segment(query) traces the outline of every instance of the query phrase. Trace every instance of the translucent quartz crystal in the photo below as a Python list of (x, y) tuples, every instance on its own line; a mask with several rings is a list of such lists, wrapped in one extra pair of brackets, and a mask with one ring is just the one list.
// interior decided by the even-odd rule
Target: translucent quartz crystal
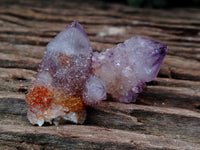
[(80, 24), (74, 21), (65, 29), (61, 32), (48, 44), (41, 63), (40, 62), (36, 79), (32, 86), (29, 90), (26, 96), (26, 102), (29, 106), (27, 117), (32, 124), (38, 124), (40, 127), (44, 122), (48, 122), (58, 124), (62, 120), (67, 120), (76, 123), (83, 123), (86, 116), (85, 105), (90, 105), (95, 104), (102, 100), (106, 98), (106, 93), (105, 86), (104, 82), (97, 77), (93, 74), (91, 65), (92, 59), (92, 50), (90, 46), (90, 43), (83, 29)]
[(100, 53), (95, 52), (92, 59), (93, 61), (93, 71), (100, 79), (104, 81), (106, 85), (107, 93), (112, 96), (115, 100), (122, 102), (129, 103), (135, 101), (138, 93), (142, 92), (144, 85), (145, 87), (145, 82), (151, 81), (155, 79), (160, 69), (163, 60), (167, 50), (167, 46), (156, 41), (145, 38), (137, 36), (127, 40), (123, 43), (118, 44), (117, 46)]

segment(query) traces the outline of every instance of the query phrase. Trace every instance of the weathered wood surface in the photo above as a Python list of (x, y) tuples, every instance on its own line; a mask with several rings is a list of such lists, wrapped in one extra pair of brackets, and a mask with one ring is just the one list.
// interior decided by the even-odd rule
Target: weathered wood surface
[[(135, 149), (200, 149), (200, 10), (191, 8), (183, 9), (157, 10), (133, 8), (117, 4), (106, 4), (105, 2), (93, 1), (86, 2), (70, 1), (51, 1), (1, 0), (0, 3), (0, 149), (4, 150), (27, 149)], [(148, 83), (144, 93), (140, 95), (135, 104), (124, 104), (108, 101), (103, 102), (97, 106), (88, 108), (88, 116), (84, 125), (65, 124), (57, 127), (48, 125), (43, 127), (33, 126), (27, 121), (26, 116), (27, 107), (24, 101), (24, 94), (34, 79), (38, 64), (41, 60), (46, 44), (60, 31), (69, 23), (75, 19), (82, 24), (88, 35), (94, 50), (101, 51), (138, 34), (168, 44), (169, 50), (165, 59), (158, 77), (155, 81)]]

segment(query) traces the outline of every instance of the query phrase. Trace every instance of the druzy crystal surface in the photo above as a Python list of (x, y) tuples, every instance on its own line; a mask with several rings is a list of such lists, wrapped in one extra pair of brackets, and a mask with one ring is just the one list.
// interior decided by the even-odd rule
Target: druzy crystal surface
[(138, 93), (142, 92), (144, 85), (145, 87), (145, 82), (151, 81), (155, 79), (160, 69), (163, 60), (167, 50), (167, 45), (145, 38), (139, 36), (135, 36), (127, 40), (123, 43), (118, 44), (117, 46), (110, 49), (108, 49), (104, 52), (98, 53), (95, 52), (93, 56), (93, 70), (96, 75), (102, 80), (103, 80), (106, 85), (107, 94), (111, 95), (115, 100), (122, 102), (129, 103), (135, 101)]
[(32, 124), (38, 124), (40, 127), (45, 122), (53, 123), (58, 124), (62, 120), (67, 120), (76, 123), (83, 123), (85, 119), (86, 115), (85, 106), (95, 104), (102, 100), (106, 98), (106, 93), (105, 86), (104, 82), (94, 75), (92, 71), (92, 50), (88, 39), (82, 27), (78, 22), (74, 21), (66, 28), (55, 37), (47, 46), (42, 61), (39, 65), (38, 73), (37, 74), (36, 79), (26, 95), (26, 102), (29, 106), (27, 115), (29, 120)]

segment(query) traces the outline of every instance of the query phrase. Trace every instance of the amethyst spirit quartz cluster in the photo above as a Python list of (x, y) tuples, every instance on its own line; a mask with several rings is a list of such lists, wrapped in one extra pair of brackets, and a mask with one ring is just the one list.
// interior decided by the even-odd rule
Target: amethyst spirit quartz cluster
[(137, 36), (129, 39), (106, 51), (101, 53), (93, 52), (86, 34), (81, 26), (78, 22), (74, 21), (56, 36), (47, 46), (41, 64), (40, 62), (36, 79), (26, 95), (26, 102), (29, 107), (27, 115), (29, 121), (33, 124), (41, 126), (46, 122), (57, 124), (62, 121), (68, 121), (80, 124), (82, 124), (86, 117), (86, 112), (85, 107), (89, 105), (94, 105), (105, 99), (107, 94), (117, 101), (128, 103), (135, 101), (137, 96), (143, 89), (145, 83), (154, 80), (158, 73), (167, 50), (167, 45), (145, 38)]

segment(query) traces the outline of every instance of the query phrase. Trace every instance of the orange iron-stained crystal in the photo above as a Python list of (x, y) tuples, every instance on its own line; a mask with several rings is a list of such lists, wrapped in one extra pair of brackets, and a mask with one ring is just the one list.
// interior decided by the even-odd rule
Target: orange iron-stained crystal
[(32, 90), (31, 88), (26, 96), (26, 103), (30, 106), (35, 107), (39, 107), (43, 108), (48, 106), (51, 102), (52, 100), (53, 92), (47, 88), (43, 86), (38, 85), (34, 87), (33, 88)]
[(61, 64), (61, 65), (65, 66), (69, 64), (70, 57), (65, 54), (61, 53), (60, 52), (58, 57)]

